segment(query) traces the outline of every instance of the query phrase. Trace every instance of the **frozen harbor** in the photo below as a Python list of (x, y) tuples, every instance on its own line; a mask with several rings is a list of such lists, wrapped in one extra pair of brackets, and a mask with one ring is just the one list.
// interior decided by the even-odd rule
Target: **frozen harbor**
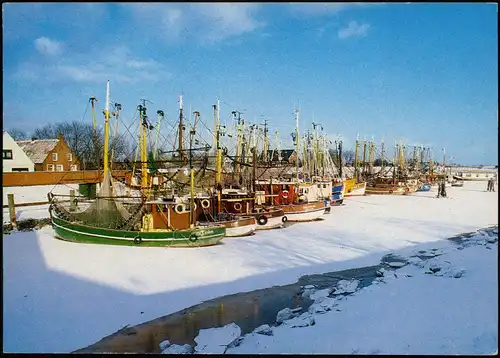
[[(68, 243), (53, 239), (50, 226), (36, 232), (13, 233), (3, 236), (4, 254), (4, 350), (8, 352), (68, 352), (87, 346), (127, 325), (131, 326), (173, 313), (191, 306), (220, 296), (293, 283), (301, 276), (377, 265), (384, 255), (395, 252), (403, 256), (415, 250), (449, 250), (451, 243), (444, 238), (498, 224), (498, 198), (496, 193), (486, 193), (483, 183), (465, 183), (464, 188), (448, 188), (449, 199), (435, 199), (435, 191), (407, 196), (370, 196), (346, 199), (346, 205), (336, 208), (320, 222), (302, 223), (281, 230), (262, 232), (247, 238), (226, 238), (220, 246), (195, 249), (167, 249), (135, 247), (114, 247)], [(477, 320), (496, 319), (497, 251), (495, 246), (490, 250), (479, 247), (456, 251), (457, 256), (473, 252), (477, 262), (469, 258), (465, 265), (470, 281), (463, 279), (451, 281), (449, 300), (462, 293), (454, 290), (472, 290), (479, 276), (474, 276), (474, 265), (481, 271), (482, 286), (493, 288), (484, 292), (483, 311), (489, 312), (487, 317), (478, 313)], [(409, 306), (389, 304), (392, 297), (430, 277), (413, 275), (414, 280), (406, 280), (392, 291), (379, 288), (388, 287), (382, 283), (355, 294), (350, 302), (356, 302), (357, 295), (390, 295), (380, 300), (395, 317)], [(265, 345), (268, 352), (310, 353), (314, 335), (301, 338), (302, 350), (295, 346), (285, 347), (276, 332), (273, 339), (278, 343), (252, 344), (250, 338), (234, 348), (236, 353), (260, 352)], [(351, 326), (337, 326), (338, 339), (346, 342), (346, 334), (355, 339), (354, 326), (369, 328), (366, 323), (373, 319), (370, 314), (383, 315), (372, 304), (348, 303), (354, 307), (336, 313), (357, 315)], [(369, 353), (373, 351), (400, 353), (422, 351), (372, 344), (355, 346), (319, 346), (315, 352), (348, 353)], [(489, 327), (477, 341), (491, 342)], [(435, 309), (432, 314), (439, 314), (438, 298), (433, 296), (431, 304)], [(314, 325), (319, 327), (319, 322), (330, 316), (322, 315)], [(306, 330), (315, 327), (289, 328), (290, 330)], [(450, 320), (450, 327), (464, 326)], [(429, 285), (429, 294), (439, 288)], [(424, 301), (424, 294), (414, 296)], [(478, 255), (483, 255), (485, 260), (477, 260)], [(450, 347), (445, 345), (437, 354)], [(410, 270), (410, 265), (398, 270)], [(459, 315), (455, 320), (466, 319)]]

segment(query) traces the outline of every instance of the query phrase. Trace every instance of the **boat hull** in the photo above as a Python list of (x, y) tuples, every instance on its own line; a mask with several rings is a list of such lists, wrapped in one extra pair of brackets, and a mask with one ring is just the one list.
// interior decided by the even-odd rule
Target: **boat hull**
[(357, 196), (363, 196), (366, 194), (366, 190), (367, 184), (366, 182), (362, 183), (358, 183), (354, 184), (350, 189), (349, 187), (345, 193), (344, 192), (344, 197)]
[(426, 192), (430, 191), (431, 187), (431, 185), (429, 184), (423, 184), (422, 186), (417, 189), (417, 191), (422, 192)]
[(325, 211), (325, 207), (324, 202), (315, 202), (317, 203), (297, 204), (292, 204), (280, 206), (283, 210), (287, 219), (285, 220), (292, 222), (302, 222), (311, 221), (315, 220), (319, 218), (323, 215)]
[(252, 235), (255, 232), (257, 225), (256, 219), (253, 217), (245, 217), (234, 220), (219, 222), (218, 223), (225, 227), (226, 231), (225, 237), (239, 237)]
[(482, 177), (474, 177), (476, 178), (470, 177), (465, 177), (457, 176), (453, 175), (453, 178), (457, 180), (468, 181), (487, 181), (492, 178)]
[(97, 244), (127, 246), (166, 247), (198, 247), (215, 245), (221, 241), (225, 235), (225, 228), (222, 226), (173, 231), (156, 231), (150, 232), (117, 230), (88, 226), (70, 222), (62, 219), (51, 213), (51, 220), (54, 231), (56, 237), (62, 240), (78, 243)]
[[(267, 211), (261, 211), (258, 213), (254, 213), (248, 214), (253, 216), (257, 221), (256, 230), (268, 230), (273, 229), (282, 228), (286, 219), (284, 219), (284, 213), (282, 209), (278, 208), (274, 208)], [(262, 218), (263, 215), (266, 219), (264, 221)]]
[(366, 194), (371, 195), (401, 195), (405, 194), (405, 188), (403, 187), (399, 187), (392, 186), (388, 187), (367, 187), (366, 190)]

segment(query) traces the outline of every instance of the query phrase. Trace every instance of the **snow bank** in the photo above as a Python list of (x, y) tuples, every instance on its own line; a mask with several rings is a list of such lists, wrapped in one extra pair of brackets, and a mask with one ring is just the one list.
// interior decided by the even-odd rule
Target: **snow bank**
[[(289, 325), (274, 327), (272, 336), (265, 336), (252, 333), (244, 336), (240, 345), (226, 351), (231, 354), (370, 354), (437, 355), (464, 354), (468, 355), (493, 354), (498, 351), (498, 248), (496, 243), (490, 250), (478, 240), (472, 240), (465, 248), (449, 247), (447, 252), (441, 256), (428, 260), (423, 267), (411, 264), (386, 275), (383, 284), (368, 286), (353, 296), (348, 296), (339, 302), (336, 310), (312, 316), (316, 324), (302, 328), (293, 328)], [(427, 274), (427, 266), (441, 267), (435, 274)], [(467, 274), (458, 276), (454, 273), (466, 270)]]
[(211, 354), (221, 354), (225, 353), (228, 346), (237, 345), (238, 339), (241, 335), (241, 328), (233, 322), (223, 327), (218, 328), (204, 329), (200, 330), (199, 334), (195, 339), (196, 344), (195, 351), (196, 353)]
[[(296, 282), (300, 276), (379, 264), (383, 255), (396, 251), (401, 255), (411, 256), (415, 249), (445, 248), (450, 245), (443, 238), (497, 224), (498, 195), (484, 191), (483, 185), (477, 187), (472, 183), (465, 183), (464, 188), (449, 188), (450, 199), (434, 199), (435, 192), (424, 192), (409, 196), (372, 196), (347, 198), (344, 206), (334, 208), (321, 222), (301, 223), (279, 230), (261, 231), (256, 235), (235, 240), (225, 239), (221, 245), (206, 248), (178, 249), (100, 246), (69, 243), (54, 239), (52, 230), (49, 226), (37, 232), (17, 233), (3, 236), (4, 262), (4, 350), (10, 352), (67, 352), (87, 346), (127, 325), (139, 324), (219, 296)], [(472, 275), (468, 268), (467, 272), (461, 280)], [(446, 279), (432, 275), (434, 279)]]

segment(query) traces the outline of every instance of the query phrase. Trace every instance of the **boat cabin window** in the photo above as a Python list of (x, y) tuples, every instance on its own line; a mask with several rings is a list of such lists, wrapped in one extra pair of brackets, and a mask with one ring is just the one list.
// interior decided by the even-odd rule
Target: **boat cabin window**
[(479, 177), (479, 174), (476, 174), (476, 177)]
[(328, 186), (325, 184), (323, 184), (323, 188), (326, 188)]
[(471, 173), (467, 173), (466, 176), (467, 177), (471, 177)]
[(485, 174), (485, 177), (488, 178), (489, 176), (489, 174)]

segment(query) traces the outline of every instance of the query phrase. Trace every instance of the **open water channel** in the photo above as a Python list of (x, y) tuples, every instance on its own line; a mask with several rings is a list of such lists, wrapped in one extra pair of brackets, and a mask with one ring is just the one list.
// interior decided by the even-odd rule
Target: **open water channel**
[[(379, 265), (352, 269), (328, 273), (303, 276), (294, 284), (273, 287), (229, 295), (210, 300), (175, 313), (132, 327), (125, 328), (85, 348), (77, 350), (73, 353), (91, 353), (106, 352), (121, 353), (125, 352), (144, 353), (160, 353), (159, 343), (167, 339), (173, 344), (189, 344), (194, 346), (194, 339), (198, 334), (200, 329), (221, 327), (233, 322), (241, 328), (243, 335), (252, 331), (259, 326), (265, 324), (274, 325), (277, 313), (285, 307), (294, 308), (301, 307), (305, 312), (313, 302), (309, 299), (302, 297), (303, 287), (307, 285), (313, 285), (318, 289), (322, 289), (335, 286), (339, 280), (356, 279), (360, 281), (358, 288), (369, 286), (377, 276), (377, 271), (383, 267), (386, 271), (398, 269), (387, 266), (389, 262), (406, 262), (406, 258), (386, 254)], [(462, 239), (469, 238), (471, 234), (462, 234), (451, 239), (459, 244)], [(421, 255), (417, 255), (420, 259), (425, 260), (435, 256), (427, 256), (423, 251)], [(489, 228), (484, 230), (495, 230), (495, 228)]]

